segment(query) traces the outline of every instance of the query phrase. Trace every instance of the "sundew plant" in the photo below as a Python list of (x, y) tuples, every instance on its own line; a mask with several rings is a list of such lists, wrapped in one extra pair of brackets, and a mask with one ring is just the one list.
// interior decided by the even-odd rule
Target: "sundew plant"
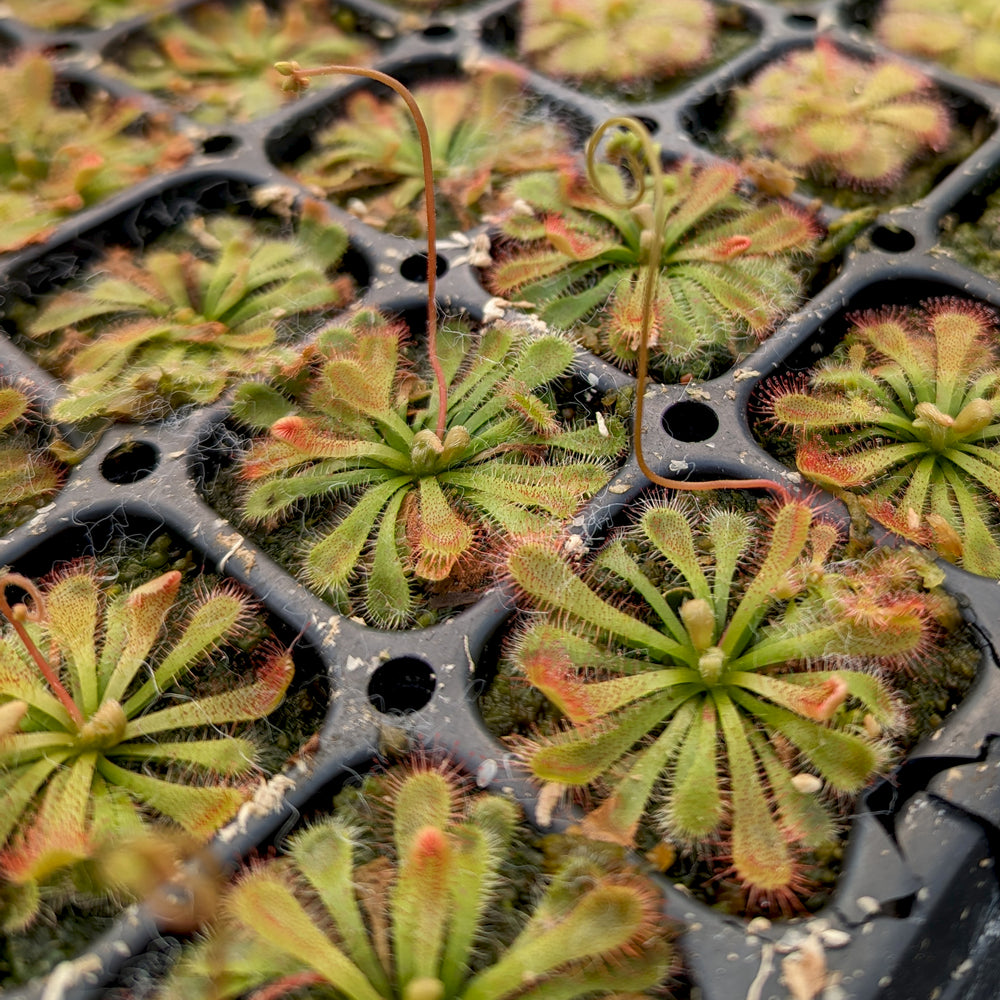
[[(513, 182), (511, 191), (521, 207), (501, 222), (502, 239), (495, 264), (485, 276), (489, 289), (507, 298), (526, 301), (549, 325), (574, 332), (601, 353), (630, 367), (637, 362), (643, 327), (643, 273), (650, 264), (657, 266), (647, 340), (651, 367), (664, 377), (705, 376), (720, 359), (731, 360), (756, 346), (802, 298), (810, 250), (814, 248), (818, 227), (804, 212), (781, 200), (756, 201), (742, 191), (740, 169), (728, 163), (697, 166), (689, 161), (662, 172), (658, 147), (639, 148), (633, 131), (613, 133), (604, 150), (611, 162), (598, 162), (595, 139), (588, 148), (588, 177), (573, 171), (528, 174)], [(600, 136), (623, 119), (602, 125)], [(633, 188), (621, 171), (627, 165)], [(658, 260), (650, 261), (655, 245)]]
[(374, 46), (362, 36), (339, 26), (327, 0), (303, 0), (277, 5), (252, 0), (238, 4), (215, 2), (199, 4), (181, 13), (155, 22), (146, 33), (127, 44), (119, 57), (130, 83), (151, 92), (199, 122), (210, 125), (231, 121), (245, 121), (278, 110), (288, 95), (282, 91), (282, 79), (272, 64), (293, 55), (313, 61), (365, 63), (374, 57)]
[(31, 398), (20, 386), (0, 379), (0, 530), (7, 530), (18, 523), (55, 493), (63, 478), (66, 469), (47, 449), (35, 440), (26, 425), (31, 406)]
[[(39, 582), (9, 572), (0, 577), (0, 609), (8, 624), (0, 640), (0, 782), (5, 808), (0, 819), (0, 884), (17, 887), (16, 902), (3, 917), (9, 927), (34, 919), (40, 902), (39, 887), (105, 845), (140, 833), (150, 819), (159, 816), (203, 841), (236, 812), (249, 795), (257, 748), (249, 740), (219, 732), (206, 737), (203, 730), (268, 715), (281, 701), (294, 671), (288, 651), (262, 648), (255, 677), (214, 694), (177, 699), (171, 691), (244, 633), (256, 610), (245, 593), (227, 583), (200, 594), (188, 608), (180, 604), (182, 574), (174, 569), (128, 591), (112, 585), (98, 564), (78, 560)], [(27, 594), (24, 603), (9, 604), (6, 592), (15, 587)]]
[(831, 40), (821, 37), (812, 48), (797, 49), (768, 65), (735, 92), (734, 110), (725, 130), (726, 140), (745, 154), (768, 154), (794, 171), (802, 171), (822, 185), (886, 191), (892, 187), (918, 158), (945, 149), (953, 136), (948, 106), (927, 75), (900, 60), (879, 59), (869, 62), (842, 52)]
[[(439, 226), (466, 230), (480, 221), (484, 214), (500, 212), (510, 205), (508, 179), (529, 171), (552, 170), (569, 165), (572, 155), (569, 133), (557, 122), (532, 116), (523, 70), (482, 60), (468, 78), (429, 80), (414, 88), (414, 96), (427, 121)], [(424, 185), (421, 143), (407, 104), (397, 95), (386, 98), (362, 88), (344, 100), (344, 113), (314, 136), (312, 150), (288, 169), (295, 177), (310, 188), (335, 199), (366, 222), (400, 235), (419, 236), (422, 232)]]
[(473, 333), (465, 323), (449, 322), (437, 331), (436, 348), (446, 388), (445, 413), (408, 351), (406, 325), (363, 311), (345, 323), (327, 329), (307, 352), (308, 370), (288, 397), (261, 383), (250, 383), (237, 393), (235, 414), (244, 422), (267, 432), (254, 440), (238, 471), (246, 485), (243, 516), (264, 527), (298, 515), (305, 502), (329, 504), (336, 497), (340, 515), (306, 538), (298, 557), (306, 582), (347, 612), (358, 599), (358, 608), (372, 623), (392, 628), (410, 621), (420, 604), (415, 588), (471, 577), (483, 586), (483, 567), (475, 571), (481, 549), (505, 535), (552, 529), (611, 478), (608, 461), (625, 447), (625, 430), (615, 416), (581, 426), (564, 426), (544, 387), (568, 374), (574, 351), (567, 339), (502, 322)]
[(1000, 358), (997, 346), (997, 314), (985, 304), (956, 298), (926, 300), (917, 307), (870, 310), (852, 316), (846, 339), (805, 379), (784, 381), (771, 389), (768, 403), (775, 425), (797, 437), (796, 466), (805, 476), (825, 488), (854, 495), (869, 515), (906, 537), (933, 546), (939, 554), (975, 573), (1000, 578), (997, 504), (1000, 499)]
[(589, 836), (632, 845), (641, 821), (647, 818), (670, 844), (695, 849), (733, 877), (749, 896), (790, 910), (806, 885), (800, 855), (829, 843), (837, 827), (836, 801), (857, 792), (888, 766), (893, 750), (885, 737), (906, 723), (892, 688), (892, 672), (924, 663), (936, 631), (939, 599), (923, 587), (926, 563), (901, 551), (875, 550), (853, 562), (836, 559), (837, 532), (801, 501), (779, 502), (769, 520), (728, 507), (657, 498), (647, 501), (630, 529), (603, 546), (582, 578), (553, 539), (516, 541), (506, 561), (507, 574), (533, 614), (507, 653), (511, 666), (554, 704), (566, 721), (555, 731), (514, 738), (513, 745), (538, 781), (593, 791), (599, 801), (580, 826)]
[(0, 253), (45, 240), (62, 220), (159, 171), (167, 171), (182, 165), (192, 152), (190, 139), (174, 131), (166, 117), (146, 112), (137, 101), (121, 99), (102, 92), (93, 92), (81, 103), (62, 100), (55, 64), (39, 52), (22, 54), (0, 70)]
[[(256, 865), (242, 875), (224, 900), (221, 914), (207, 939), (190, 949), (166, 985), (162, 1000), (228, 1000), (252, 991), (254, 997), (277, 997), (305, 987), (317, 987), (341, 1000), (530, 1000), (636, 996), (665, 980), (671, 957), (654, 882), (612, 853), (581, 843), (571, 844), (547, 878), (517, 859), (524, 853), (517, 805), (500, 795), (472, 792), (467, 781), (445, 766), (410, 765), (367, 780), (352, 804), (341, 796), (335, 816), (319, 820), (290, 839), (286, 858)], [(527, 919), (511, 934), (510, 891), (531, 899)]]
[(144, 421), (162, 419), (180, 407), (213, 403), (236, 378), (278, 372), (298, 356), (290, 341), (351, 300), (354, 280), (336, 270), (347, 248), (347, 232), (328, 218), (327, 209), (318, 202), (306, 201), (294, 235), (269, 235), (250, 218), (222, 215), (191, 220), (180, 233), (169, 233), (142, 251), (113, 246), (77, 285), (42, 298), (36, 306), (17, 309), (20, 329), (36, 347), (42, 363), (65, 380), (66, 395), (52, 409), (54, 419), (77, 422), (99, 417)]

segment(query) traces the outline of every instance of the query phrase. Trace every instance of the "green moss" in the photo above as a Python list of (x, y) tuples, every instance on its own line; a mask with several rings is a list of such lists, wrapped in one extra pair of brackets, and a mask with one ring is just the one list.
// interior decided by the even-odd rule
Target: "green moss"
[(996, 188), (987, 198), (981, 215), (973, 221), (959, 222), (955, 216), (947, 216), (942, 222), (942, 235), (941, 244), (934, 252), (953, 257), (995, 281), (1000, 281), (1000, 188)]

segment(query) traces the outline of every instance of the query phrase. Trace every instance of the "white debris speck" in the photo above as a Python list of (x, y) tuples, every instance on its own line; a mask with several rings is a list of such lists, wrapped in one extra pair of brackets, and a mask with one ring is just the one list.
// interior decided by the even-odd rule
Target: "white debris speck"
[(737, 382), (759, 377), (761, 373), (758, 370), (738, 368), (733, 371), (733, 380)]
[(476, 783), (479, 788), (483, 788), (487, 787), (496, 775), (498, 770), (498, 765), (496, 759), (488, 758), (481, 763), (478, 768), (476, 774)]
[(711, 397), (707, 391), (695, 385), (689, 385), (685, 390), (686, 395), (693, 399), (697, 400), (710, 401)]
[(967, 958), (951, 972), (951, 978), (954, 980), (958, 980), (967, 974), (973, 968), (973, 961), (971, 958)]
[(820, 778), (815, 775), (808, 773), (798, 773), (791, 780), (793, 785), (799, 793), (808, 794), (814, 794), (822, 788), (822, 782)]
[(683, 460), (679, 460), (675, 459), (670, 461), (668, 468), (670, 472), (675, 473), (682, 472), (690, 468), (690, 464)]
[(881, 911), (881, 905), (878, 900), (871, 896), (866, 895), (857, 898), (856, 904), (865, 916), (873, 916)]
[(608, 485), (607, 492), (616, 495), (625, 494), (631, 487), (631, 485), (627, 483), (617, 483), (617, 484)]
[(263, 185), (254, 189), (251, 193), (251, 200), (256, 208), (266, 208), (278, 215), (288, 218), (291, 214), (292, 209), (299, 192), (290, 186), (279, 184)]
[(807, 938), (796, 952), (783, 959), (781, 967), (783, 980), (794, 1000), (813, 1000), (821, 994), (827, 984), (828, 976), (824, 949), (818, 938), (812, 936)]
[(604, 416), (599, 410), (595, 414), (595, 418), (600, 435), (606, 438), (611, 436), (607, 426)]
[(218, 833), (218, 839), (224, 843), (232, 841), (236, 836), (245, 834), (248, 830), (251, 822), (278, 810), (282, 807), (286, 793), (296, 787), (295, 780), (286, 775), (278, 774), (266, 782), (262, 781), (249, 801), (243, 803), (234, 819)]
[(485, 233), (479, 233), (473, 239), (466, 260), (472, 267), (483, 268), (491, 266), (493, 262), (491, 255), (491, 246), (489, 236)]
[(838, 928), (829, 928), (820, 932), (820, 937), (825, 947), (833, 949), (844, 947), (850, 942), (851, 936), (848, 932)]
[(89, 980), (94, 981), (104, 966), (100, 957), (94, 954), (86, 954), (72, 961), (65, 961), (58, 964), (48, 976), (40, 1000), (60, 1000), (71, 989), (83, 981)]
[(538, 794), (535, 819), (539, 827), (544, 828), (550, 826), (554, 809), (562, 795), (565, 786), (558, 782), (545, 782)]

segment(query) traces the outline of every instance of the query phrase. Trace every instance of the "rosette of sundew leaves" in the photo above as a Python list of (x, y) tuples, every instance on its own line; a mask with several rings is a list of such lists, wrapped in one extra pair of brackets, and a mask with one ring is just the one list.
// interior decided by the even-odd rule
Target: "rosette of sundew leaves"
[[(279, 997), (300, 988), (317, 987), (345, 1000), (523, 1000), (642, 995), (643, 990), (662, 987), (672, 964), (656, 885), (613, 850), (564, 837), (553, 870), (543, 874), (525, 843), (516, 804), (496, 794), (471, 792), (469, 782), (443, 766), (410, 765), (370, 779), (338, 797), (336, 813), (293, 835), (283, 858), (256, 865), (242, 875), (223, 900), (221, 914), (206, 939), (189, 949), (164, 987), (163, 1000), (227, 999), (251, 992), (254, 997)], [(511, 920), (512, 898), (526, 901), (526, 921)]]
[(22, 388), (5, 380), (0, 380), (0, 532), (4, 532), (24, 520), (28, 513), (38, 507), (55, 493), (62, 481), (65, 469), (61, 462), (24, 428), (24, 418), (30, 412), (31, 398)]
[(541, 72), (561, 78), (587, 82), (624, 83), (660, 80), (695, 70), (711, 57), (717, 29), (716, 9), (706, 0), (674, 0), (669, 4), (651, 4), (638, 0), (583, 0), (571, 6), (555, 0), (524, 0), (520, 8), (519, 50), (523, 58)]
[(836, 559), (837, 531), (799, 500), (777, 503), (768, 529), (761, 516), (740, 509), (650, 498), (629, 531), (608, 542), (582, 577), (551, 538), (516, 542), (507, 558), (507, 575), (534, 613), (507, 653), (509, 664), (554, 703), (566, 720), (556, 731), (512, 738), (513, 744), (538, 781), (601, 791), (599, 803), (580, 824), (585, 834), (628, 846), (647, 815), (661, 835), (678, 848), (695, 847), (732, 876), (751, 898), (788, 910), (808, 885), (799, 856), (832, 840), (838, 820), (835, 802), (856, 793), (885, 769), (893, 753), (886, 737), (906, 721), (893, 693), (893, 673), (906, 667), (933, 683), (933, 645), (942, 621), (954, 619), (950, 598), (925, 588), (926, 560), (902, 551), (876, 550), (852, 560)]
[[(644, 268), (658, 262), (647, 343), (652, 371), (669, 380), (684, 373), (701, 377), (755, 347), (800, 301), (818, 227), (807, 214), (782, 200), (755, 200), (741, 190), (742, 173), (730, 163), (699, 166), (687, 161), (666, 172), (659, 170), (659, 147), (639, 165), (639, 143), (633, 131), (612, 133), (604, 149), (609, 162), (597, 162), (593, 139), (587, 152), (588, 178), (572, 170), (524, 176), (512, 182), (511, 193), (522, 207), (500, 222), (502, 237), (496, 262), (486, 275), (487, 286), (500, 296), (530, 302), (542, 320), (560, 329), (573, 329), (586, 345), (629, 367), (637, 362), (642, 329)], [(634, 199), (620, 167), (627, 163), (636, 194)], [(655, 227), (659, 261), (650, 261)]]
[(37, 307), (18, 310), (19, 329), (32, 341), (42, 363), (65, 380), (66, 396), (51, 408), (54, 419), (75, 422), (100, 416), (141, 421), (165, 418), (178, 407), (213, 403), (236, 377), (279, 373), (284, 365), (294, 363), (298, 352), (288, 344), (294, 335), (304, 335), (325, 317), (349, 302), (353, 291), (353, 279), (335, 271), (347, 247), (347, 236), (318, 201), (306, 201), (294, 235), (269, 235), (251, 218), (223, 215), (195, 219), (141, 251), (117, 246), (94, 264), (76, 287), (42, 298)]
[(1000, 85), (1000, 10), (992, 0), (889, 0), (880, 6), (875, 26), (876, 37), (886, 46), (897, 51), (933, 60), (962, 75)]
[(128, 42), (117, 57), (131, 83), (153, 93), (202, 124), (218, 124), (228, 121), (244, 121), (278, 110), (287, 96), (282, 90), (282, 77), (273, 69), (274, 62), (294, 56), (320, 62), (368, 63), (374, 58), (375, 45), (352, 29), (353, 16), (345, 10), (334, 15), (327, 0), (297, 0), (276, 8), (256, 0), (241, 4), (205, 3), (153, 24), (144, 35)]
[(797, 436), (796, 465), (807, 478), (836, 493), (853, 495), (869, 515), (905, 537), (933, 546), (940, 555), (975, 573), (1000, 578), (1000, 522), (996, 510), (1000, 497), (1000, 361), (997, 314), (983, 303), (951, 297), (929, 300), (913, 308), (890, 307), (854, 314), (846, 339), (806, 378), (779, 382), (767, 392), (773, 423)]
[[(204, 733), (205, 727), (259, 719), (277, 707), (294, 673), (290, 653), (275, 646), (258, 648), (256, 678), (210, 695), (176, 698), (176, 687), (244, 633), (256, 611), (247, 595), (227, 583), (196, 596), (186, 608), (180, 602), (182, 574), (174, 569), (128, 592), (114, 586), (99, 564), (78, 560), (37, 583), (9, 571), (0, 578), (0, 609), (8, 623), (0, 642), (0, 788), (5, 806), (0, 822), (0, 895), (6, 897), (4, 919), (8, 927), (27, 924), (37, 915), (41, 886), (107, 843), (138, 835), (156, 815), (203, 841), (231, 817), (250, 794), (256, 747), (244, 737)], [(6, 592), (14, 586), (26, 592), (26, 603), (9, 605)]]
[(9, 251), (46, 238), (60, 221), (157, 171), (167, 171), (183, 164), (193, 150), (188, 138), (172, 133), (164, 116), (146, 113), (136, 102), (115, 98), (103, 92), (93, 92), (80, 104), (61, 99), (54, 65), (40, 53), (25, 53), (0, 69), (0, 251)]
[(530, 332), (530, 327), (498, 322), (473, 334), (468, 325), (454, 320), (437, 330), (435, 352), (446, 390), (444, 414), (407, 345), (406, 325), (365, 310), (346, 322), (324, 330), (303, 357), (309, 368), (295, 376), (290, 396), (257, 381), (237, 389), (234, 413), (243, 422), (267, 432), (253, 441), (238, 470), (247, 487), (241, 511), (250, 522), (269, 527), (292, 516), (299, 519), (304, 502), (339, 510), (339, 517), (314, 530), (298, 554), (298, 564), (307, 583), (346, 612), (356, 608), (373, 624), (394, 628), (412, 619), (419, 606), (414, 584), (468, 588), (467, 580), (483, 580), (493, 564), (479, 551), (495, 537), (553, 529), (610, 479), (609, 460), (623, 451), (626, 436), (619, 419), (611, 416), (579, 426), (563, 426), (547, 385), (568, 376), (575, 349), (563, 336)]
[[(479, 62), (469, 78), (428, 81), (414, 88), (413, 94), (427, 121), (437, 197), (438, 226), (468, 230), (487, 213), (497, 213), (509, 203), (505, 181), (524, 172), (567, 168), (573, 157), (568, 133), (557, 121), (531, 117), (522, 71), (508, 63), (494, 63)], [(343, 115), (313, 137), (313, 149), (288, 170), (311, 189), (335, 199), (370, 224), (400, 235), (419, 236), (424, 184), (420, 141), (408, 108), (398, 95), (385, 100), (364, 89), (345, 98)]]
[(734, 111), (725, 129), (725, 139), (745, 154), (767, 153), (792, 170), (806, 172), (820, 185), (886, 191), (892, 188), (916, 159), (946, 149), (953, 136), (950, 114), (942, 96), (936, 92), (932, 79), (916, 68), (896, 59), (863, 60), (844, 53), (829, 39), (820, 38), (812, 48), (797, 49), (768, 65), (735, 92)]

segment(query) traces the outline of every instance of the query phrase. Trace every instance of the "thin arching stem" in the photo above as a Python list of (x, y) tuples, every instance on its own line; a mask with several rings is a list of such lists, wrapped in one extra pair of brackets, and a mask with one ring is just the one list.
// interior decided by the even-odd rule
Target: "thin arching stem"
[(297, 85), (294, 89), (303, 89), (308, 86), (309, 78), (314, 76), (349, 75), (364, 77), (384, 84), (396, 92), (406, 104), (414, 121), (421, 149), (425, 198), (427, 238), (427, 321), (426, 330), (429, 358), (437, 389), (438, 411), (436, 433), (442, 441), (445, 435), (447, 412), (447, 388), (437, 348), (436, 282), (437, 273), (436, 223), (433, 166), (429, 135), (425, 120), (411, 91), (396, 78), (374, 69), (344, 65), (331, 65), (315, 68), (303, 69), (295, 62), (276, 64), (279, 72), (293, 79)]
[[(588, 179), (598, 194), (617, 208), (630, 209), (640, 204), (648, 188), (647, 171), (653, 184), (651, 225), (642, 231), (641, 246), (646, 256), (642, 279), (641, 299), (642, 311), (638, 352), (637, 378), (633, 436), (636, 460), (641, 471), (653, 483), (676, 490), (705, 491), (720, 489), (766, 489), (788, 500), (788, 492), (782, 485), (766, 479), (720, 479), (696, 482), (668, 479), (657, 474), (649, 467), (642, 450), (642, 432), (645, 394), (648, 378), (649, 335), (652, 323), (654, 295), (659, 276), (667, 211), (663, 195), (663, 174), (659, 150), (644, 125), (637, 119), (625, 116), (615, 116), (602, 123), (590, 137), (586, 150)], [(605, 133), (613, 128), (627, 131), (637, 138), (641, 159), (634, 149), (624, 148), (623, 160), (633, 180), (633, 191), (623, 199), (606, 187), (596, 169), (598, 150)]]
[[(20, 574), (8, 572), (0, 575), (0, 612), (11, 624), (48, 684), (52, 692), (64, 706), (73, 722), (80, 728), (84, 723), (82, 713), (56, 674), (49, 662), (39, 649), (23, 625), (23, 620), (38, 622), (44, 620), (45, 614), (44, 599), (34, 582)], [(32, 601), (32, 608), (22, 603), (16, 612), (7, 601), (6, 593), (8, 586), (16, 586), (24, 590)]]

